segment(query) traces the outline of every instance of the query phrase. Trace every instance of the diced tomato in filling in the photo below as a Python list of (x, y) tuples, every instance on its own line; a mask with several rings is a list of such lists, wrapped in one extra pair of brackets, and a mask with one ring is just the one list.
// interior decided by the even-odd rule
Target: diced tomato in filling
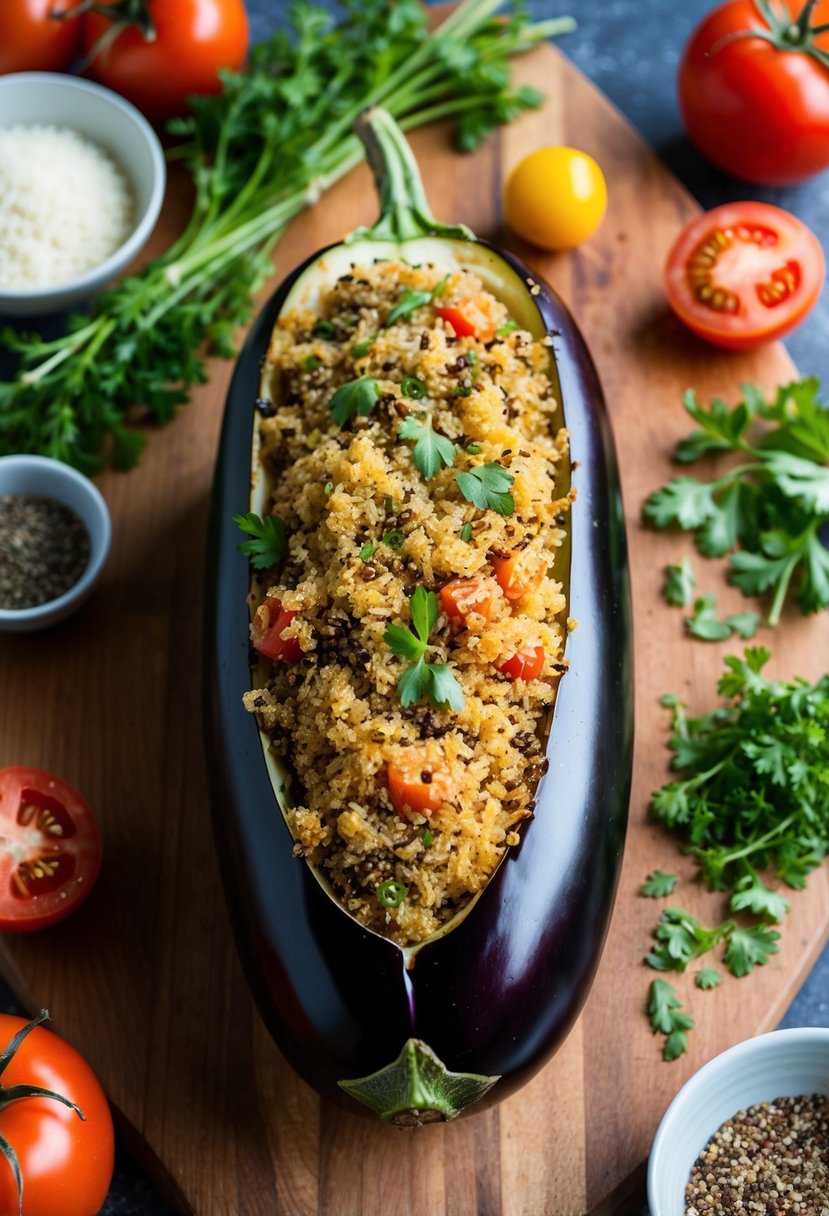
[(291, 665), (299, 662), (304, 655), (297, 638), (282, 638), (283, 632), (291, 623), (295, 616), (295, 612), (283, 609), (281, 601), (276, 596), (268, 596), (255, 614), (251, 626), (251, 642), (257, 652), (274, 661), (281, 661)]
[(542, 583), (546, 573), (546, 564), (536, 553), (523, 549), (517, 549), (505, 554), (491, 557), (495, 577), (506, 597), (512, 601), (518, 600), (529, 592), (538, 588)]
[(500, 593), (493, 579), (489, 577), (474, 576), (453, 579), (440, 590), (438, 597), (441, 611), (449, 620), (451, 625), (457, 629), (466, 629), (469, 624), (467, 617), (471, 614), (475, 614), (489, 621), (492, 617), (495, 599)]
[(454, 796), (453, 782), (448, 771), (429, 762), (424, 748), (413, 746), (406, 751), (405, 759), (387, 767), (387, 782), (390, 799), (397, 814), (406, 819), (415, 814), (428, 816), (432, 812), (437, 810)]
[(437, 308), (437, 314), (453, 329), (456, 336), (461, 337), (474, 337), (485, 341), (490, 339), (494, 336), (496, 327), (495, 323), (474, 301), (465, 301), (463, 305), (455, 306), (450, 305)]
[(545, 661), (545, 652), (543, 646), (537, 645), (520, 649), (507, 657), (503, 656), (496, 666), (499, 671), (514, 681), (519, 679), (527, 681), (537, 678), (542, 672)]

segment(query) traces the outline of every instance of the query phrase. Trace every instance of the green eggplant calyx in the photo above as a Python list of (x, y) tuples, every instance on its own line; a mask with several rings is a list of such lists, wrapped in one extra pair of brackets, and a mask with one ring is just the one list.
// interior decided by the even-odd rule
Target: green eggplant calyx
[(366, 156), (373, 173), (380, 200), (381, 216), (375, 225), (352, 232), (345, 240), (346, 245), (358, 240), (392, 241), (397, 243), (426, 236), (475, 241), (475, 235), (464, 225), (445, 225), (438, 222), (431, 213), (416, 160), (400, 128), (390, 114), (380, 107), (371, 107), (360, 116), (355, 128), (366, 149)]
[(384, 1121), (405, 1128), (452, 1120), (467, 1106), (483, 1097), (501, 1077), (450, 1072), (427, 1044), (414, 1038), (407, 1040), (395, 1061), (367, 1077), (337, 1082), (345, 1092), (371, 1109)]

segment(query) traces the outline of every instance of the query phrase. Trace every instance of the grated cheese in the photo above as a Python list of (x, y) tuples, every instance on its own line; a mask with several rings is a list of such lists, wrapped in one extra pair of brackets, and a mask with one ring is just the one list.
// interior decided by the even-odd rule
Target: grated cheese
[(0, 291), (24, 291), (53, 286), (75, 279), (105, 261), (126, 239), (134, 223), (134, 201), (124, 173), (104, 150), (74, 131), (50, 125), (0, 127)]

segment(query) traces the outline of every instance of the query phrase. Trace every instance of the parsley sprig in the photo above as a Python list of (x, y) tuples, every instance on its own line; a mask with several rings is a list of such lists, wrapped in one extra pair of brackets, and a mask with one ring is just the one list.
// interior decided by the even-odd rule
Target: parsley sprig
[(273, 274), (272, 250), (291, 219), (362, 160), (363, 151), (352, 127), (368, 106), (383, 105), (411, 129), (440, 117), (454, 119), (456, 141), (464, 151), (476, 147), (492, 130), (542, 101), (538, 91), (511, 82), (511, 56), (573, 27), (568, 17), (531, 24), (518, 9), (503, 22), (491, 19), (494, 5), (486, 0), (463, 0), (432, 34), (419, 0), (370, 0), (345, 6), (344, 19), (336, 26), (327, 10), (302, 0), (290, 6), (287, 26), (254, 48), (244, 71), (224, 74), (221, 94), (192, 99), (189, 116), (170, 126), (178, 141), (172, 154), (185, 167), (195, 185), (193, 210), (181, 236), (167, 252), (98, 297), (91, 313), (75, 314), (59, 337), (6, 329), (2, 340), (18, 357), (19, 368), (5, 370), (0, 381), (0, 453), (39, 452), (93, 472), (109, 462), (125, 468), (137, 463), (145, 439), (129, 423), (130, 409), (138, 404), (149, 421), (165, 424), (207, 377), (206, 352), (233, 357), (239, 328), (249, 320), (258, 288)]
[(665, 1037), (663, 1048), (663, 1058), (667, 1061), (671, 1061), (679, 1057), (687, 1048), (687, 1032), (694, 1027), (694, 1019), (684, 1011), (673, 987), (668, 981), (656, 979), (651, 982), (648, 1003), (648, 1013), (654, 1033), (662, 1033)]
[(381, 395), (378, 383), (370, 377), (360, 377), (341, 386), (334, 393), (329, 402), (329, 408), (334, 420), (342, 426), (356, 414), (368, 416)]
[(491, 509), (506, 517), (512, 514), (515, 506), (513, 496), (509, 491), (515, 479), (514, 475), (497, 463), (488, 463), (481, 466), (476, 466), (456, 475), (457, 484), (464, 498), (480, 509)]
[(251, 564), (255, 569), (264, 569), (280, 564), (284, 559), (287, 547), (286, 542), (285, 526), (282, 519), (273, 515), (268, 515), (263, 518), (253, 512), (233, 515), (233, 521), (241, 531), (252, 538), (238, 546), (240, 552), (250, 558)]
[(394, 654), (409, 661), (398, 682), (397, 691), (400, 702), (405, 708), (426, 699), (439, 708), (448, 706), (457, 712), (464, 707), (464, 695), (456, 678), (449, 666), (426, 663), (425, 658), (438, 615), (437, 595), (418, 585), (409, 601), (413, 630), (394, 624), (388, 624), (383, 638)]
[(420, 419), (410, 415), (402, 423), (398, 431), (398, 438), (405, 440), (416, 440), (413, 455), (415, 465), (426, 480), (431, 480), (443, 466), (450, 467), (454, 464), (457, 450), (453, 442), (433, 429), (430, 416)]
[(737, 453), (747, 459), (708, 482), (685, 476), (677, 477), (646, 500), (643, 513), (658, 528), (676, 525), (694, 533), (695, 543), (704, 557), (730, 556), (730, 581), (748, 595), (771, 595), (768, 623), (777, 624), (786, 600), (792, 595), (806, 614), (829, 606), (829, 547), (825, 539), (829, 516), (829, 409), (819, 401), (820, 382), (814, 378), (793, 383), (778, 390), (775, 400), (767, 401), (755, 385), (742, 385), (743, 400), (731, 407), (719, 398), (703, 409), (692, 390), (684, 396), (684, 406), (699, 427), (679, 443), (674, 454), (677, 461), (688, 464), (713, 454)]

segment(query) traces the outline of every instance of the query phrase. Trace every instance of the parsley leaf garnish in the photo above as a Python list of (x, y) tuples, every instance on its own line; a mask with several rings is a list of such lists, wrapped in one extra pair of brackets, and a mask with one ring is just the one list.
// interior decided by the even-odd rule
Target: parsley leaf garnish
[(405, 290), (397, 304), (390, 310), (383, 327), (389, 327), (401, 318), (430, 303), (432, 299), (432, 292), (413, 290)]
[(675, 460), (687, 464), (713, 454), (736, 453), (744, 458), (709, 483), (687, 476), (677, 477), (647, 498), (643, 514), (658, 528), (674, 525), (693, 532), (699, 552), (708, 557), (730, 555), (730, 581), (748, 595), (772, 594), (768, 623), (777, 624), (787, 598), (794, 597), (805, 614), (829, 606), (829, 546), (824, 539), (829, 517), (829, 410), (818, 398), (820, 384), (813, 378), (779, 388), (775, 400), (767, 401), (756, 386), (743, 385), (743, 400), (731, 407), (718, 398), (705, 410), (691, 391), (684, 396), (684, 407), (699, 426), (675, 448)]
[(735, 632), (745, 639), (753, 638), (759, 625), (759, 615), (749, 610), (730, 615), (723, 620), (717, 618), (715, 596), (707, 594), (696, 598), (693, 615), (686, 619), (687, 628), (692, 635), (706, 641), (724, 641)]
[(663, 1048), (663, 1057), (667, 1062), (677, 1058), (687, 1049), (687, 1031), (693, 1028), (694, 1024), (693, 1018), (681, 1008), (681, 1004), (672, 985), (665, 980), (656, 979), (651, 982), (648, 1004), (648, 1012), (651, 1025), (655, 1033), (661, 1033), (666, 1036)]
[(712, 967), (703, 967), (694, 975), (694, 982), (696, 986), (702, 990), (710, 990), (720, 985), (721, 981), (721, 977), (718, 971)]
[(671, 564), (666, 567), (666, 575), (663, 590), (663, 594), (666, 601), (674, 606), (685, 607), (691, 603), (696, 585), (696, 580), (692, 567), (690, 559), (686, 556), (679, 565)]
[(410, 610), (414, 631), (390, 622), (385, 631), (384, 639), (394, 655), (410, 661), (398, 680), (397, 693), (404, 708), (426, 699), (438, 707), (449, 707), (457, 712), (464, 707), (464, 696), (456, 677), (448, 666), (427, 663), (425, 659), (430, 637), (437, 621), (438, 609), (436, 594), (418, 585), (410, 599)]
[(359, 377), (336, 390), (329, 402), (330, 411), (335, 421), (342, 427), (356, 413), (367, 417), (382, 394), (376, 381), (368, 377)]
[(480, 509), (491, 509), (504, 516), (511, 515), (514, 511), (514, 500), (512, 495), (508, 492), (515, 479), (514, 475), (497, 463), (488, 463), (457, 474), (456, 480), (463, 497)]
[(665, 872), (657, 869), (650, 874), (640, 888), (640, 894), (650, 898), (659, 898), (667, 896), (673, 893), (679, 880), (676, 874)]
[(280, 564), (284, 559), (287, 547), (284, 522), (278, 516), (268, 515), (263, 518), (253, 512), (233, 515), (233, 521), (243, 533), (254, 538), (239, 545), (239, 552), (250, 558), (251, 564), (255, 569), (264, 569)]
[(439, 471), (442, 466), (451, 467), (454, 462), (456, 454), (455, 444), (449, 439), (433, 430), (430, 416), (421, 421), (410, 415), (402, 423), (398, 431), (398, 438), (416, 441), (413, 453), (415, 465), (427, 481)]
[(735, 977), (741, 978), (749, 974), (757, 966), (766, 964), (770, 956), (778, 952), (779, 933), (763, 924), (757, 924), (744, 929), (734, 926), (729, 936), (728, 945), (723, 960)]

